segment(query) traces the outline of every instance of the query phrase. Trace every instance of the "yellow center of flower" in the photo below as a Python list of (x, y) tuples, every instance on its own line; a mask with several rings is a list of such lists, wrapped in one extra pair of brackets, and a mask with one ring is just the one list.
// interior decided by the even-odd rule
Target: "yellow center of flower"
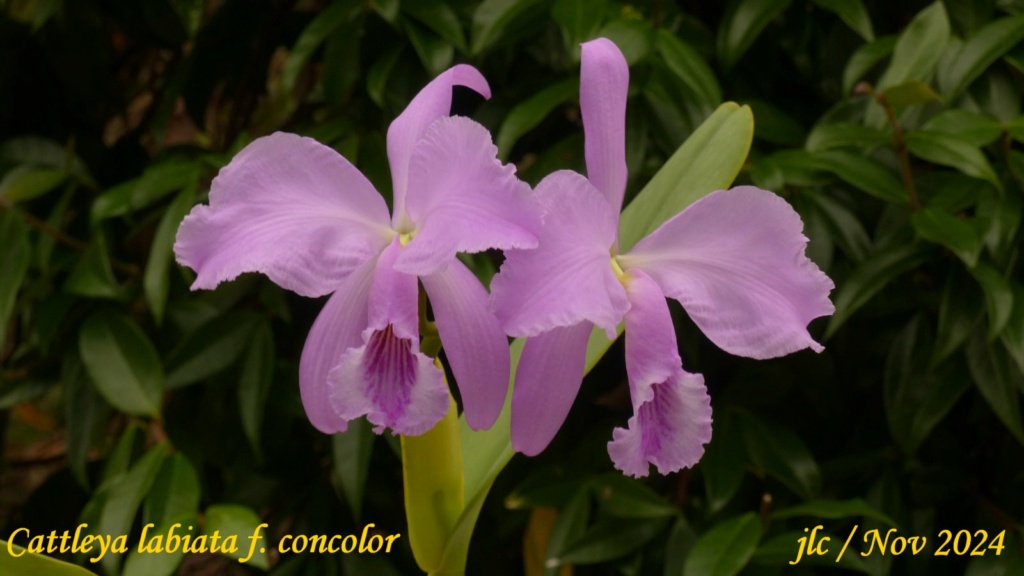
[(399, 240), (402, 247), (406, 246), (412, 240), (414, 236), (414, 232), (409, 232), (407, 233), (403, 233), (399, 234)]
[(619, 281), (625, 285), (627, 278), (627, 273), (623, 269), (620, 264), (617, 256), (612, 256), (610, 259), (611, 267)]

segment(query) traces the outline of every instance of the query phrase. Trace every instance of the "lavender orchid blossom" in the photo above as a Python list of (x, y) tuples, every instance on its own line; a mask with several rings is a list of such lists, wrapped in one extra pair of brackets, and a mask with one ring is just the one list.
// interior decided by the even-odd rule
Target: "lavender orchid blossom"
[(544, 224), (536, 251), (511, 251), (492, 285), (492, 307), (509, 335), (528, 338), (518, 366), (512, 398), (511, 433), (514, 449), (532, 456), (545, 448), (562, 424), (581, 385), (588, 337), (595, 325), (614, 337), (619, 323), (625, 319), (627, 369), (633, 410), (626, 429), (616, 428), (607, 448), (615, 466), (631, 476), (646, 476), (652, 463), (663, 474), (696, 464), (711, 436), (711, 405), (701, 376), (683, 370), (666, 297), (678, 300), (701, 330), (717, 345), (730, 353), (759, 359), (775, 357), (806, 348), (822, 350), (805, 329), (810, 320), (834, 312), (828, 296), (834, 284), (804, 254), (806, 243), (799, 216), (785, 201), (770, 192), (747, 186), (711, 193), (661, 225), (624, 254), (618, 254), (618, 218), (627, 179), (625, 156), (625, 115), (629, 69), (618, 47), (604, 38), (583, 44), (580, 95), (588, 179), (571, 171), (559, 171), (542, 180), (536, 192), (543, 209)]
[(281, 132), (256, 140), (236, 155), (211, 184), (210, 204), (195, 207), (180, 226), (174, 250), (179, 262), (198, 272), (192, 289), (211, 288), (244, 272), (260, 271), (280, 286), (310, 298), (333, 293), (311, 328), (300, 361), (300, 392), (311, 424), (327, 434), (345, 430), (349, 421), (365, 414), (378, 433), (386, 427), (399, 434), (418, 435), (430, 429), (448, 410), (449, 396), (442, 372), (419, 348), (418, 278), (432, 303), (438, 331), (462, 396), (467, 422), (476, 429), (492, 426), (506, 398), (510, 359), (506, 337), (487, 306), (487, 291), (480, 282), (456, 257), (457, 252), (536, 247), (539, 225), (528, 186), (516, 178), (514, 167), (501, 164), (488, 131), (471, 119), (449, 116), (453, 85), (463, 85), (489, 98), (489, 86), (476, 69), (463, 65), (453, 67), (428, 84), (388, 128), (387, 149), (393, 182), (394, 213), (390, 218), (385, 201), (366, 178), (344, 157), (311, 139)]

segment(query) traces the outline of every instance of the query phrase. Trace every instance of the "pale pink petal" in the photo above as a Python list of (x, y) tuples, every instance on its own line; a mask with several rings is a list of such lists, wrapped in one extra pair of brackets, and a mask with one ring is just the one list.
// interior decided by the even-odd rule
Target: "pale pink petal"
[(559, 326), (569, 326), (586, 320), (601, 327), (612, 337), (629, 305), (625, 292), (611, 265), (611, 248), (616, 239), (617, 215), (604, 198), (585, 178), (571, 171), (560, 171), (546, 177), (537, 187), (537, 197), (542, 206), (544, 222), (536, 250), (509, 251), (499, 273), (491, 282), (492, 308), (506, 332), (514, 336), (533, 336)]
[(457, 85), (466, 86), (481, 94), (486, 98), (490, 98), (490, 89), (482, 75), (472, 66), (461, 64), (453, 67), (438, 76), (419, 92), (400, 115), (391, 123), (387, 135), (387, 149), (393, 184), (394, 214), (393, 222), (397, 229), (406, 226), (405, 198), (409, 180), (409, 167), (416, 144), (423, 136), (429, 126), (436, 120), (450, 114), (453, 87)]
[(514, 165), (501, 165), (489, 133), (482, 125), (463, 117), (446, 117), (433, 122), (417, 145), (409, 170), (409, 188), (406, 199), (408, 213), (414, 225), (413, 237), (396, 263), (396, 269), (420, 275), (436, 273), (453, 261), (457, 252), (478, 252), (493, 248), (504, 249), (535, 247), (540, 226), (539, 215), (529, 186), (516, 178)]
[(487, 291), (478, 279), (457, 259), (444, 271), (420, 278), (430, 300), (438, 330), (449, 363), (460, 391), (467, 423), (474, 430), (489, 428), (497, 418), (504, 404), (508, 389), (510, 365), (508, 342), (496, 319), (487, 307)]
[(341, 361), (348, 350), (361, 347), (363, 343), (362, 334), (367, 325), (369, 296), (377, 261), (376, 257), (366, 261), (350, 275), (329, 299), (314, 323), (308, 335), (301, 355), (299, 371), (300, 393), (305, 410), (312, 424), (322, 432), (329, 434), (346, 430), (346, 421), (335, 413), (329, 401), (329, 390), (328, 375)]
[(337, 152), (311, 139), (285, 133), (277, 133), (254, 141), (235, 156), (213, 181), (208, 204), (196, 206), (179, 227), (174, 249), (178, 262), (198, 272), (192, 289), (212, 288), (245, 272), (262, 272), (277, 284), (304, 296), (319, 296), (333, 292), (356, 266), (378, 253), (392, 237), (386, 204), (366, 178)]
[(441, 371), (432, 360), (419, 352), (418, 315), (418, 286), (416, 277), (396, 271), (392, 267), (401, 248), (397, 238), (382, 253), (377, 263), (369, 295), (368, 322), (362, 336), (363, 345), (349, 350), (328, 377), (331, 385), (329, 401), (338, 416), (347, 421), (365, 415), (379, 434), (387, 427), (398, 434), (419, 435), (433, 427), (448, 410), (448, 390)]
[(583, 381), (587, 343), (594, 326), (587, 321), (575, 325), (556, 328), (527, 340), (517, 366), (511, 406), (511, 435), (512, 445), (515, 450), (530, 456), (540, 453), (551, 441), (565, 420)]
[(649, 464), (653, 464), (664, 474), (692, 466), (698, 462), (703, 453), (703, 447), (711, 438), (711, 409), (702, 376), (683, 371), (677, 348), (675, 332), (665, 298), (658, 286), (644, 272), (632, 270), (626, 286), (632, 308), (626, 313), (626, 363), (634, 414), (628, 422), (628, 429), (615, 428), (608, 450), (615, 466), (627, 474), (640, 477), (648, 475)]
[(618, 47), (608, 39), (601, 38), (582, 44), (580, 101), (585, 135), (585, 152), (588, 177), (595, 187), (603, 193), (615, 212), (621, 209), (628, 174), (626, 165), (625, 142), (625, 122), (629, 75), (629, 70), (625, 59)]
[(828, 297), (835, 284), (804, 254), (807, 239), (802, 233), (802, 223), (797, 213), (783, 200), (771, 192), (747, 186), (712, 193), (692, 205), (636, 244), (629, 254), (618, 259), (624, 268), (640, 268), (652, 278), (666, 295), (679, 301), (693, 320), (714, 343), (730, 353), (760, 359), (778, 357), (807, 347), (819, 352), (823, 347), (811, 338), (805, 327), (812, 319), (833, 313), (834, 308)]

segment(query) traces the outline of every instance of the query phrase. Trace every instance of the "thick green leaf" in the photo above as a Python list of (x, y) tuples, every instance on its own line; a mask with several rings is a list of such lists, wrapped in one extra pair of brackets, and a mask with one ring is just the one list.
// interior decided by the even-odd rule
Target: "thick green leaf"
[(41, 554), (32, 554), (23, 548), (5, 540), (0, 540), (0, 574), (15, 576), (93, 576), (93, 573), (79, 566), (57, 560)]
[(772, 519), (782, 519), (803, 516), (808, 516), (816, 518), (836, 519), (856, 517), (873, 518), (891, 526), (896, 526), (895, 522), (885, 514), (862, 499), (856, 498), (848, 500), (815, 500), (779, 510), (772, 514)]
[(545, 575), (550, 576), (557, 576), (560, 571), (561, 564), (560, 560), (568, 550), (572, 543), (579, 540), (585, 533), (590, 517), (590, 508), (591, 504), (589, 494), (586, 490), (580, 490), (561, 509), (549, 535), (547, 547), (545, 553)]
[[(106, 487), (106, 497), (99, 518), (98, 524), (95, 528), (95, 534), (118, 535), (128, 535), (140, 505), (153, 484), (164, 462), (169, 446), (164, 442), (155, 446), (137, 461), (123, 476), (119, 476)], [(122, 555), (109, 552), (99, 561), (108, 573), (115, 572)]]
[(1024, 15), (1017, 15), (992, 21), (977, 31), (965, 42), (961, 46), (949, 65), (940, 68), (937, 75), (940, 88), (947, 101), (951, 102), (958, 96), (995, 61), (1024, 39)]
[(868, 257), (872, 249), (871, 239), (858, 218), (850, 209), (831, 196), (824, 193), (806, 194), (806, 196), (822, 215), (822, 220), (827, 228), (829, 236), (854, 263), (859, 263)]
[(0, 200), (5, 200), (14, 203), (27, 201), (43, 195), (58, 187), (66, 180), (67, 176), (64, 171), (46, 167), (37, 167), (29, 165), (20, 165), (6, 173), (0, 181)]
[(65, 414), (67, 433), (67, 454), (69, 466), (76, 479), (83, 487), (88, 488), (87, 459), (89, 450), (96, 442), (99, 430), (105, 422), (110, 409), (87, 382), (81, 361), (74, 348), (65, 355), (62, 363), (61, 380), (64, 386)]
[(622, 252), (626, 252), (638, 241), (671, 217), (702, 197), (714, 191), (727, 188), (741, 169), (753, 137), (753, 118), (749, 108), (727, 103), (719, 107), (679, 148), (623, 212), (620, 222), (620, 244)]
[(406, 20), (404, 28), (413, 47), (430, 76), (438, 76), (452, 64), (454, 57), (454, 47), (435, 33), (410, 20)]
[(666, 29), (658, 29), (656, 39), (656, 46), (658, 51), (669, 70), (692, 91), (697, 95), (701, 102), (711, 110), (718, 106), (722, 100), (721, 89), (713, 71), (694, 48)]
[(913, 80), (925, 81), (933, 71), (950, 37), (950, 29), (948, 17), (942, 1), (937, 1), (916, 15), (899, 36), (894, 48), (892, 59), (889, 66), (878, 82), (878, 89), (883, 90)]
[(717, 576), (733, 576), (739, 573), (752, 557), (759, 543), (762, 533), (760, 521), (755, 514), (749, 513), (716, 525), (699, 539), (692, 548), (686, 560), (683, 573), (688, 575)]
[(95, 223), (104, 219), (122, 216), (141, 209), (198, 180), (201, 167), (197, 161), (183, 159), (173, 159), (150, 165), (139, 178), (121, 184), (103, 193), (93, 202), (90, 214), (91, 220)]
[(242, 354), (248, 344), (257, 320), (251, 313), (233, 311), (209, 321), (187, 336), (166, 360), (167, 372), (166, 384), (168, 389), (176, 388), (200, 381), (211, 376), (233, 364)]
[(872, 150), (892, 142), (892, 135), (882, 130), (850, 122), (839, 122), (837, 123), (823, 123), (815, 125), (807, 137), (805, 144), (805, 148), (808, 152), (815, 153), (842, 147), (857, 147)]
[(519, 17), (530, 9), (543, 3), (545, 0), (485, 0), (476, 8), (473, 17), (470, 54), (478, 55), (494, 44), (498, 42), (507, 27)]
[(538, 92), (526, 100), (513, 107), (505, 117), (495, 141), (499, 151), (499, 158), (507, 160), (512, 150), (513, 145), (527, 132), (538, 125), (550, 112), (560, 105), (576, 96), (579, 90), (579, 83), (578, 79), (573, 78), (548, 87)]
[(804, 442), (790, 429), (780, 424), (763, 421), (748, 413), (738, 413), (736, 423), (744, 440), (747, 451), (754, 463), (767, 474), (777, 479), (795, 493), (805, 499), (814, 498), (821, 490), (821, 476), (819, 467)]
[(608, 22), (599, 32), (596, 36), (606, 38), (614, 42), (618, 46), (629, 66), (633, 66), (645, 60), (655, 47), (655, 32), (649, 21), (641, 19), (619, 19)]
[(891, 106), (896, 109), (923, 105), (933, 101), (939, 100), (939, 95), (927, 84), (919, 80), (912, 80), (890, 87), (884, 90), (883, 94), (887, 103)]
[(594, 479), (588, 484), (603, 512), (612, 516), (623, 518), (656, 518), (673, 516), (679, 513), (678, 508), (639, 481), (624, 476), (616, 472)]
[(860, 80), (876, 65), (882, 60), (892, 54), (898, 40), (897, 36), (884, 36), (857, 49), (850, 58), (846, 65), (843, 75), (843, 94), (850, 94), (856, 83)]
[(908, 194), (899, 178), (893, 171), (876, 161), (858, 154), (841, 150), (832, 150), (815, 154), (813, 158), (822, 168), (831, 172), (844, 181), (865, 192), (883, 200), (900, 204), (908, 204)]
[(985, 263), (979, 263), (972, 271), (972, 273), (981, 286), (985, 296), (989, 327), (988, 330), (989, 338), (993, 339), (1000, 334), (1010, 319), (1014, 304), (1014, 296), (1009, 282), (996, 270)]
[(722, 509), (733, 497), (739, 489), (746, 473), (746, 464), (748, 457), (743, 440), (732, 419), (727, 415), (716, 418), (711, 442), (706, 446), (704, 454), (699, 464), (699, 469), (702, 474), (709, 507), (713, 513)]
[(349, 0), (344, 0), (331, 3), (308, 24), (296, 41), (289, 54), (281, 73), (281, 88), (286, 93), (291, 93), (294, 89), (302, 69), (316, 51), (336, 29), (349, 19), (359, 7), (359, 3)]
[(169, 284), (170, 263), (173, 255), (173, 247), (178, 227), (193, 205), (196, 189), (196, 182), (184, 187), (171, 203), (162, 216), (150, 248), (149, 256), (146, 266), (143, 279), (144, 292), (152, 314), (157, 323), (161, 323), (166, 306)]
[(764, 100), (758, 99), (752, 99), (745, 102), (752, 110), (755, 121), (755, 136), (764, 141), (785, 146), (798, 147), (805, 141), (807, 133), (801, 124), (789, 114), (778, 107)]
[(874, 34), (872, 24), (868, 13), (861, 0), (814, 0), (814, 3), (821, 7), (838, 15), (850, 28), (856, 32), (866, 41), (870, 42), (874, 40)]
[(79, 350), (88, 375), (97, 389), (111, 405), (132, 415), (141, 416), (160, 417), (160, 396), (164, 386), (164, 373), (158, 356), (148, 337), (130, 318), (114, 312), (100, 311), (89, 317), (79, 330)]
[(1011, 285), (1013, 296), (1013, 310), (1005, 328), (1000, 335), (1001, 340), (1009, 353), (1024, 374), (1024, 286), (1014, 280)]
[(393, 25), (395, 24), (399, 13), (400, 5), (399, 0), (370, 0), (370, 4), (377, 13), (387, 22)]
[(274, 370), (276, 362), (274, 340), (269, 324), (264, 320), (257, 324), (248, 344), (239, 378), (238, 393), (238, 401), (243, 430), (257, 459), (262, 459), (261, 431), (266, 403), (274, 376)]
[[(816, 565), (828, 567), (832, 569), (841, 568), (871, 575), (877, 573), (856, 553), (845, 553), (837, 563), (840, 548), (835, 547), (832, 543), (837, 542), (841, 543), (844, 539), (819, 529), (815, 534), (815, 543), (826, 542), (827, 554), (821, 555), (804, 553), (799, 562), (800, 566)], [(766, 567), (772, 567), (787, 566), (790, 562), (794, 562), (797, 555), (796, 549), (800, 539), (808, 537), (808, 531), (793, 531), (780, 534), (761, 543), (751, 560), (751, 564)]]
[(719, 59), (725, 69), (731, 68), (754, 42), (764, 28), (790, 5), (791, 0), (732, 0), (727, 8), (719, 29), (717, 50)]
[(369, 471), (369, 465), (375, 438), (370, 425), (365, 419), (361, 418), (349, 422), (347, 431), (332, 436), (334, 474), (341, 486), (342, 491), (356, 522), (361, 521), (365, 486)]
[(937, 209), (926, 207), (911, 215), (911, 222), (918, 235), (928, 241), (945, 246), (960, 258), (969, 268), (973, 268), (977, 263), (982, 246), (982, 238), (971, 224), (964, 220)]
[(9, 139), (0, 144), (0, 163), (5, 162), (15, 165), (26, 165), (56, 169), (88, 185), (94, 185), (94, 182), (81, 159), (75, 155), (72, 148), (44, 138), (29, 135)]
[(884, 396), (887, 421), (891, 435), (907, 453), (913, 454), (969, 387), (969, 377), (959, 357), (932, 369), (933, 348), (928, 324), (920, 316), (916, 316), (891, 346), (884, 373)]
[(554, 0), (551, 15), (553, 19), (562, 29), (568, 46), (575, 48), (582, 42), (592, 39), (603, 22), (607, 5), (607, 0)]
[(958, 268), (953, 268), (945, 283), (939, 307), (938, 327), (931, 366), (940, 363), (962, 345), (973, 332), (984, 311), (984, 299), (977, 283), (967, 274)]
[(854, 312), (869, 301), (874, 295), (900, 275), (914, 268), (926, 259), (926, 255), (920, 247), (914, 244), (902, 244), (892, 249), (881, 252), (869, 258), (855, 268), (845, 281), (840, 283), (833, 300), (836, 308), (826, 331), (826, 339), (835, 333), (849, 318)]
[(933, 132), (952, 135), (974, 146), (981, 147), (990, 144), (998, 139), (1002, 133), (1002, 127), (998, 121), (987, 115), (962, 109), (951, 109), (943, 112), (930, 119), (921, 129), (926, 132)]
[(1006, 124), (1006, 129), (1009, 135), (1014, 139), (1020, 142), (1024, 142), (1024, 116), (1018, 116)]
[(610, 518), (594, 524), (558, 558), (548, 558), (548, 565), (594, 564), (620, 558), (637, 550), (655, 537), (666, 524), (666, 519), (662, 518), (639, 520), (625, 520), (617, 518)]
[(11, 210), (1, 210), (0, 215), (0, 350), (4, 350), (8, 323), (13, 313), (18, 293), (27, 272), (30, 258), (30, 249), (28, 231), (19, 214)]
[[(250, 538), (259, 530), (263, 543), (267, 540), (267, 527), (258, 528), (264, 523), (259, 516), (249, 508), (244, 506), (231, 504), (218, 504), (206, 508), (204, 534), (220, 533), (222, 539), (235, 534), (238, 543), (237, 552), (224, 551), (220, 552), (225, 556), (239, 560), (246, 558), (249, 553), (249, 546), (245, 544), (251, 542)], [(256, 548), (246, 564), (265, 570), (269, 569), (268, 557), (262, 548)]]
[(466, 52), (467, 48), (466, 39), (462, 26), (458, 16), (451, 6), (443, 0), (420, 0), (415, 2), (406, 2), (400, 3), (402, 10), (432, 30), (461, 52)]
[(401, 46), (395, 46), (380, 56), (368, 70), (366, 75), (367, 91), (370, 96), (372, 101), (379, 107), (384, 107), (385, 103), (385, 93), (387, 82), (394, 67), (397, 63), (403, 51)]
[(1002, 184), (992, 167), (979, 149), (960, 137), (942, 133), (918, 131), (906, 133), (905, 139), (908, 150), (914, 155), (933, 163), (954, 168), (970, 176), (988, 181), (999, 190), (1002, 190)]
[(93, 241), (80, 257), (64, 282), (64, 290), (73, 294), (89, 297), (116, 299), (123, 297), (123, 292), (114, 275), (107, 249), (106, 237), (101, 233), (94, 236)]
[(165, 525), (167, 521), (185, 514), (194, 514), (198, 511), (201, 495), (199, 478), (195, 469), (186, 457), (179, 452), (171, 455), (164, 461), (151, 489), (146, 497), (144, 509), (144, 522)]
[(1020, 404), (1021, 398), (1021, 390), (1024, 386), (1020, 381), (1024, 376), (1017, 368), (1009, 356), (1000, 346), (991, 346), (979, 329), (969, 341), (966, 349), (970, 372), (975, 384), (991, 408), (1006, 427), (1020, 442), (1024, 445), (1024, 428), (1022, 424)]
[(406, 517), (408, 525), (408, 538), (417, 563), (422, 570), (431, 574), (436, 573), (443, 564), (449, 536), (457, 524), (465, 506), (463, 465), (457, 407), (454, 400), (450, 398), (448, 411), (442, 420), (430, 430), (419, 436), (401, 436)]
[[(140, 551), (138, 546), (130, 547), (121, 576), (171, 576), (176, 573), (186, 554), (183, 546), (178, 546), (176, 550), (172, 552), (167, 551), (166, 535), (173, 529), (175, 535), (179, 536), (191, 534), (195, 539), (196, 533), (191, 530), (200, 524), (195, 513), (179, 515), (154, 526), (144, 526), (146, 543), (139, 543), (143, 546), (149, 546), (154, 549), (158, 546), (164, 547), (163, 551)], [(247, 541), (242, 540), (241, 546)]]

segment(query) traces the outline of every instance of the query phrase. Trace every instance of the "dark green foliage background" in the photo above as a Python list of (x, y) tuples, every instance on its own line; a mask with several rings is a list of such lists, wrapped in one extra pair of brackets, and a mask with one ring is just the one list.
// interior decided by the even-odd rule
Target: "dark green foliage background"
[[(1024, 278), (1020, 259), (1024, 148), (1024, 3), (1019, 0), (946, 0), (935, 4), (865, 0), (657, 0), (632, 4), (603, 0), (151, 0), (0, 0), (0, 538), (23, 526), (35, 533), (71, 529), (80, 522), (136, 534), (143, 523), (192, 518), (209, 531), (226, 524), (268, 522), (272, 539), (286, 533), (352, 533), (371, 521), (384, 532), (405, 534), (397, 439), (374, 436), (364, 423), (333, 439), (315, 431), (304, 417), (297, 389), (297, 363), (305, 335), (322, 303), (289, 294), (253, 274), (209, 292), (190, 293), (191, 272), (174, 264), (170, 249), (177, 225), (232, 154), (254, 138), (278, 129), (307, 134), (335, 148), (359, 166), (386, 196), (390, 192), (384, 138), (388, 124), (431, 77), (455, 62), (471, 62), (485, 74), (495, 95), (489, 102), (458, 90), (454, 109), (490, 127), (501, 152), (532, 185), (555, 168), (583, 169), (578, 92), (578, 42), (602, 35), (615, 39), (632, 64), (628, 130), (629, 193), (635, 193), (720, 101), (750, 104), (757, 122), (753, 149), (736, 183), (754, 183), (783, 195), (804, 217), (811, 256), (836, 282), (836, 316), (811, 325), (827, 350), (760, 362), (728, 356), (713, 346), (674, 304), (685, 367), (705, 375), (715, 412), (714, 439), (695, 469), (635, 482), (614, 472), (604, 446), (630, 413), (620, 342), (588, 377), (565, 427), (539, 458), (516, 457), (495, 484), (471, 545), (468, 574), (558, 574), (560, 561), (579, 574), (1024, 574), (1024, 428)], [(417, 571), (405, 538), (391, 556), (269, 555), (270, 575), (411, 574)], [(933, 557), (941, 529), (1005, 532), (1000, 555)], [(925, 554), (859, 557), (864, 531), (896, 525), (902, 534), (928, 536)], [(832, 537), (830, 557), (789, 566), (804, 528), (821, 524)], [(212, 554), (187, 557), (181, 573), (255, 573), (261, 569)], [(113, 574), (173, 574), (182, 558), (168, 555), (159, 567), (111, 558), (87, 567)], [(466, 259), (484, 279), (494, 273), (499, 257), (491, 253)], [(838, 568), (834, 554), (855, 524), (859, 534)]]

